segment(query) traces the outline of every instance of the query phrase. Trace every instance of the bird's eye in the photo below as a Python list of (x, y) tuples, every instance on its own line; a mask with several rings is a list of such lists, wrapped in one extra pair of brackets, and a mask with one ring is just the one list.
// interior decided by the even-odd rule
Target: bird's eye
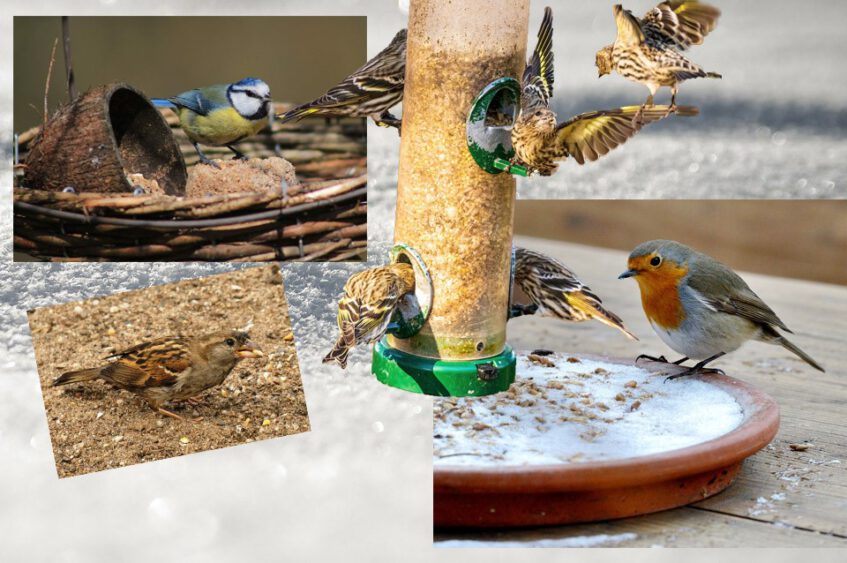
[(231, 347), (235, 345), (235, 340), (232, 338), (227, 338), (225, 341), (226, 345), (230, 346)]
[(660, 265), (662, 260), (660, 256), (655, 256), (650, 260), (650, 264), (655, 267)]
[(534, 115), (538, 117), (540, 117), (542, 115), (542, 111), (541, 110), (537, 110)]

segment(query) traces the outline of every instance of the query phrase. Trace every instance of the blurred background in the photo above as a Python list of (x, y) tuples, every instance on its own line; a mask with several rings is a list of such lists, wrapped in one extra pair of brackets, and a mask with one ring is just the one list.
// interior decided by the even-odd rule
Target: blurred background
[[(316, 98), (364, 63), (366, 59), (366, 18), (361, 16), (312, 17), (96, 17), (74, 16), (70, 18), (73, 67), (79, 92), (107, 82), (126, 82), (141, 90), (149, 97), (169, 97), (193, 88), (236, 81), (249, 76), (258, 77), (268, 83), (275, 101), (302, 103)], [(61, 17), (14, 17), (14, 130), (20, 132), (41, 123), (46, 79), (54, 40), (59, 38), (48, 95), (50, 112), (68, 99), (62, 44)]]
[[(847, 95), (847, 77), (843, 56), (847, 51), (847, 37), (843, 23), (847, 18), (847, 1), (819, 0), (800, 4), (789, 0), (706, 0), (723, 11), (717, 26), (702, 45), (691, 48), (685, 55), (708, 70), (722, 73), (723, 80), (691, 80), (682, 84), (677, 102), (700, 107), (699, 117), (668, 119), (646, 128), (633, 139), (596, 162), (582, 166), (566, 161), (554, 177), (518, 178), (518, 198), (564, 198), (715, 199), (732, 198), (847, 198)], [(596, 51), (615, 40), (615, 24), (611, 6), (621, 0), (568, 1), (534, 0), (530, 8), (528, 52), (534, 48), (545, 5), (552, 6), (554, 17), (555, 86), (551, 106), (561, 121), (583, 112), (643, 103), (648, 89), (614, 74), (599, 79), (594, 62)], [(368, 44), (374, 47), (386, 45), (398, 27), (405, 25), (406, 16), (393, 8), (393, 2), (350, 2), (351, 6), (368, 4), (380, 19), (370, 19)], [(381, 135), (369, 146), (370, 163), (382, 158), (397, 163), (397, 136)], [(640, 17), (659, 0), (626, 0), (622, 5)], [(667, 103), (670, 96), (666, 87), (656, 96), (656, 103)]]
[(518, 202), (515, 214), (515, 234), (630, 251), (639, 243), (653, 239), (673, 239), (710, 255), (737, 270), (837, 284), (847, 284), (847, 201), (791, 200), (766, 201), (754, 200), (599, 201), (526, 200)]

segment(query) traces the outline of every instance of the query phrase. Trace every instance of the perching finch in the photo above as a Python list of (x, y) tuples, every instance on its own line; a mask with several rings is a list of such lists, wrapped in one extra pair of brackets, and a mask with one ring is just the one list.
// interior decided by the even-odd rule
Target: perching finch
[[(628, 270), (621, 274), (620, 278), (634, 277), (640, 289), (643, 308), (656, 333), (671, 349), (685, 356), (673, 364), (680, 364), (689, 359), (700, 360), (696, 365), (670, 378), (717, 370), (704, 370), (706, 364), (738, 348), (748, 340), (755, 340), (783, 346), (816, 369), (824, 371), (818, 363), (776, 330), (791, 332), (772, 310), (748, 286), (736, 273), (721, 263), (678, 242), (666, 240), (653, 240), (641, 244), (634, 249), (628, 258)], [(662, 357), (638, 356), (657, 361), (667, 361)]]
[(567, 321), (578, 322), (594, 319), (621, 331), (630, 338), (638, 340), (633, 334), (628, 331), (619, 317), (603, 307), (601, 299), (577, 278), (575, 274), (561, 263), (553, 258), (537, 252), (518, 247), (514, 247), (515, 265), (515, 282), (537, 308), (537, 314), (554, 317)]
[[(556, 114), (547, 106), (553, 91), (552, 12), (547, 6), (538, 36), (538, 42), (531, 58), (526, 65), (522, 78), (522, 90), (519, 112), (511, 132), (511, 139), (515, 152), (513, 163), (526, 166), (528, 170), (546, 176), (552, 175), (558, 168), (557, 162), (572, 156), (579, 164), (596, 160), (629, 139), (645, 124), (665, 118), (670, 114), (670, 106), (655, 106), (642, 112), (638, 105), (584, 113), (558, 124)], [(676, 114), (689, 116), (698, 114), (697, 109), (692, 107), (679, 107)], [(632, 119), (640, 112), (641, 120)]]
[(397, 33), (389, 45), (364, 65), (320, 97), (311, 102), (298, 106), (278, 117), (283, 122), (302, 118), (309, 115), (369, 117), (380, 127), (395, 127), (400, 131), (401, 121), (389, 112), (390, 108), (402, 101), (404, 88), (407, 30), (403, 29)]
[(683, 56), (679, 51), (702, 43), (706, 35), (715, 29), (720, 12), (717, 8), (692, 0), (684, 1), (671, 0), (660, 3), (639, 20), (620, 5), (613, 6), (618, 33), (615, 42), (598, 51), (596, 55), (596, 65), (601, 77), (614, 71), (628, 79), (645, 85), (651, 91), (643, 107), (653, 106), (653, 97), (661, 86), (671, 87), (671, 108), (676, 108), (675, 101), (680, 82), (693, 78), (721, 78), (720, 74), (706, 71)]
[(340, 334), (333, 348), (322, 361), (326, 363), (336, 361), (342, 369), (346, 368), (348, 353), (353, 347), (362, 342), (372, 343), (380, 339), (385, 333), (388, 327), (393, 313), (405, 295), (415, 290), (415, 276), (412, 266), (406, 263), (395, 263), (386, 266), (369, 269), (355, 274), (349, 278), (344, 288), (344, 295), (338, 303), (337, 322)]
[(263, 353), (249, 338), (247, 333), (239, 331), (222, 331), (194, 338), (166, 337), (140, 344), (108, 357), (118, 359), (104, 366), (63, 373), (52, 384), (56, 386), (99, 379), (118, 387), (139, 394), (155, 411), (184, 421), (182, 416), (164, 409), (162, 405), (166, 402), (188, 400), (208, 389), (221, 383), (241, 359), (261, 357)]

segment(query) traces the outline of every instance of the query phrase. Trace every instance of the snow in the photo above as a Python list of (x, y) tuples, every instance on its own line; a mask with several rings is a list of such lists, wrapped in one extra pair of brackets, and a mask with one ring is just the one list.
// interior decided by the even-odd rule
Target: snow
[(519, 354), (516, 380), (509, 392), (485, 397), (437, 399), (434, 405), (434, 466), (505, 466), (592, 462), (636, 457), (684, 448), (719, 437), (738, 427), (744, 419), (743, 408), (730, 394), (714, 385), (695, 378), (682, 378), (665, 383), (665, 376), (634, 366), (559, 355), (543, 356), (542, 362), (552, 361), (554, 366), (540, 365)]

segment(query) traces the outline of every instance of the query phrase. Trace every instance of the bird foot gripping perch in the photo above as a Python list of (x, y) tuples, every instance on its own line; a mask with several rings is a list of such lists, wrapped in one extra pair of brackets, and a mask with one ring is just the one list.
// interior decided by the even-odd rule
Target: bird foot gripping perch
[[(413, 265), (416, 281), (414, 294), (408, 295), (392, 317), (387, 332), (390, 336), (380, 340), (374, 347), (372, 370), (377, 379), (384, 384), (408, 391), (439, 396), (480, 396), (507, 390), (515, 378), (515, 354), (508, 345), (500, 354), (493, 357), (467, 361), (448, 361), (407, 353), (392, 346), (389, 340), (415, 338), (427, 320), (432, 307), (433, 290), (431, 277), (420, 255), (412, 248), (404, 244), (398, 244), (391, 251), (390, 262), (405, 262)], [(435, 346), (440, 346), (436, 338)]]

